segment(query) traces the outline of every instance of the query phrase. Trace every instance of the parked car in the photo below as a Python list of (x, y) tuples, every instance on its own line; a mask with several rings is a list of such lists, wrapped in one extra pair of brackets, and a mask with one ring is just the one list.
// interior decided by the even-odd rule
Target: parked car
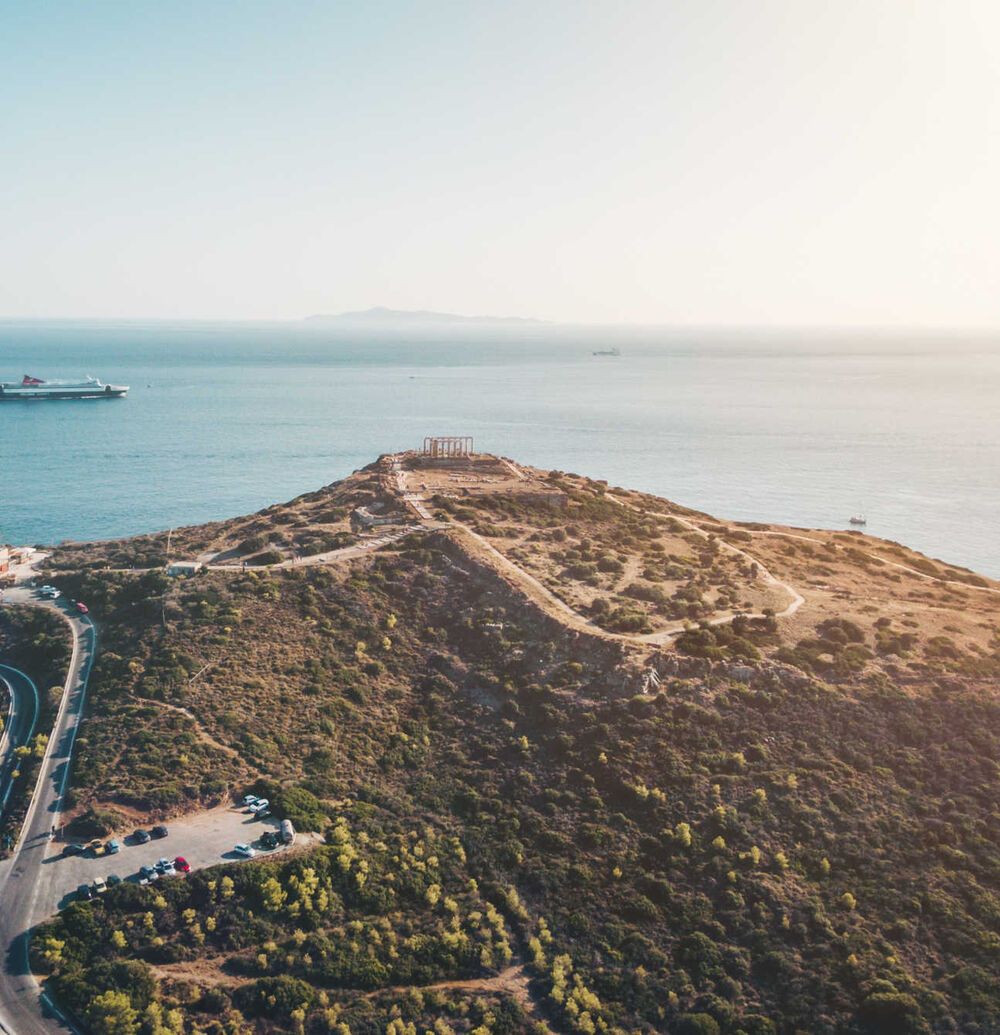
[(163, 825), (157, 825), (152, 828), (151, 833), (153, 838), (161, 839), (168, 836), (168, 828)]
[(256, 855), (256, 851), (251, 845), (244, 843), (235, 844), (234, 850), (237, 854), (245, 858), (251, 858)]
[(177, 872), (185, 874), (191, 871), (190, 865), (183, 856), (177, 856), (174, 861), (174, 866)]
[(83, 883), (78, 886), (77, 891), (77, 896), (80, 900), (87, 901), (91, 900), (94, 896), (94, 892), (89, 884)]
[(260, 815), (269, 809), (269, 800), (267, 799), (261, 798), (249, 806), (250, 811), (256, 815)]
[(112, 839), (107, 842), (105, 846), (107, 854), (119, 854), (121, 847), (119, 841), (116, 839)]
[(296, 834), (291, 820), (286, 818), (281, 821), (280, 828), (280, 836), (284, 844), (289, 845), (294, 843)]
[(106, 847), (103, 841), (99, 838), (94, 838), (86, 844), (86, 851), (96, 857), (103, 856), (106, 852)]
[(85, 615), (89, 613), (89, 609), (86, 604), (81, 601), (77, 601), (75, 605), (77, 611), (80, 613)]
[(123, 883), (123, 879), (120, 875), (112, 874), (107, 877), (107, 884), (109, 888), (117, 886)]
[(100, 878), (95, 879), (92, 885), (92, 888), (95, 894), (100, 894), (105, 892), (108, 888), (108, 884), (105, 878), (98, 877)]
[(250, 794), (246, 794), (243, 798), (243, 803), (244, 807), (248, 807), (253, 805), (259, 800), (257, 795)]
[(79, 843), (68, 843), (63, 848), (62, 855), (67, 857), (72, 856), (78, 856), (84, 854), (86, 850), (86, 846)]
[(146, 885), (158, 879), (160, 875), (154, 866), (145, 865), (140, 868), (139, 875), (139, 884)]
[(267, 849), (274, 849), (279, 843), (279, 837), (272, 831), (266, 831), (261, 835), (260, 842), (262, 846)]
[(151, 840), (151, 836), (149, 832), (143, 829), (137, 829), (133, 835), (135, 841), (140, 844), (146, 844)]
[(56, 599), (60, 596), (60, 592), (56, 587), (49, 585), (43, 585), (40, 590), (40, 595), (46, 599)]
[(156, 869), (161, 875), (166, 876), (174, 875), (176, 871), (175, 870), (174, 864), (170, 859), (162, 858), (156, 862)]

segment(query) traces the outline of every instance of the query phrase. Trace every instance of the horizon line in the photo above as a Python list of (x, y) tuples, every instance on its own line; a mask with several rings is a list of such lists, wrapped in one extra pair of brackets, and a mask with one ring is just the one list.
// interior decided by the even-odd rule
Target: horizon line
[[(855, 322), (834, 323), (778, 321), (766, 322), (663, 321), (615, 320), (597, 321), (552, 319), (524, 317), (471, 316), (452, 321), (444, 320), (437, 323), (431, 319), (412, 323), (412, 330), (452, 328), (457, 331), (475, 329), (477, 324), (491, 330), (528, 331), (563, 328), (586, 329), (659, 329), (668, 330), (779, 331), (786, 330), (935, 332), (933, 331), (992, 333), (1000, 333), (1000, 324), (966, 323), (900, 323), (884, 321), (867, 323)], [(139, 324), (146, 323), (264, 325), (296, 326), (311, 331), (335, 329), (341, 314), (333, 314), (330, 323), (320, 324), (316, 318), (327, 314), (313, 314), (301, 317), (169, 316), (37, 316), (0, 314), (0, 323), (103, 324)], [(383, 324), (352, 320), (346, 315), (338, 326), (345, 328), (358, 322), (368, 329), (398, 329), (402, 321), (386, 320)]]

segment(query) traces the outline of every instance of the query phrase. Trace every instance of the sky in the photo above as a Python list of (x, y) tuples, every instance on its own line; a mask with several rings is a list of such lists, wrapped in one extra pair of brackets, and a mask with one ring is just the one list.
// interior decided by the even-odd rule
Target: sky
[(0, 317), (289, 319), (378, 305), (597, 323), (996, 326), (1000, 313), (1000, 6), (993, 0), (456, 0), (324, 2), (0, 1)]

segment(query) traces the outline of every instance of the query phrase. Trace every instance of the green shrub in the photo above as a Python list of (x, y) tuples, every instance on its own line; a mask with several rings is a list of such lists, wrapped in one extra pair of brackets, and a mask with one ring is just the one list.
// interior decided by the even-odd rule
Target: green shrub
[(718, 1022), (710, 1015), (706, 1013), (689, 1013), (680, 1015), (672, 1030), (678, 1035), (720, 1035), (720, 1028)]

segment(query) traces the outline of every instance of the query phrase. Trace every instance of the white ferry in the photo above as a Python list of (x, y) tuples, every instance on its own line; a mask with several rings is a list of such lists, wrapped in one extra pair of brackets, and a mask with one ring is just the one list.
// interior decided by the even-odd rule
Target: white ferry
[(96, 378), (88, 377), (81, 381), (54, 380), (47, 381), (25, 374), (20, 382), (0, 382), (0, 401), (16, 399), (73, 399), (118, 398), (125, 396), (130, 386), (105, 384)]

